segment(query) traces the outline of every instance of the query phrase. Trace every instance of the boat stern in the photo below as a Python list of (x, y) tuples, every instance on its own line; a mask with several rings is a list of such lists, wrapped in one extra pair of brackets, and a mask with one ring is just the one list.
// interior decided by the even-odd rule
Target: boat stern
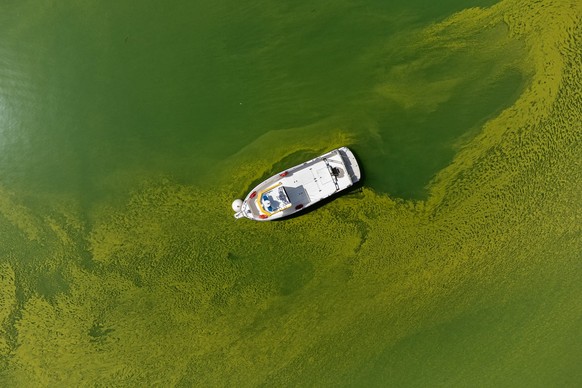
[(346, 147), (342, 147), (338, 149), (346, 167), (348, 173), (353, 183), (354, 184), (361, 179), (361, 171), (359, 165), (355, 156), (351, 150)]

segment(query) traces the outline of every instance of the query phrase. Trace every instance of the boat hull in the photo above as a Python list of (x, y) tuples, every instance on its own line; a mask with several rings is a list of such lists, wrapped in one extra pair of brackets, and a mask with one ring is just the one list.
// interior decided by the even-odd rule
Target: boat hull
[(296, 214), (315, 204), (340, 192), (356, 184), (361, 178), (361, 171), (353, 152), (346, 147), (342, 147), (328, 152), (322, 155), (274, 175), (253, 188), (243, 201), (239, 211), (235, 212), (235, 218), (247, 218), (258, 221), (272, 221)]

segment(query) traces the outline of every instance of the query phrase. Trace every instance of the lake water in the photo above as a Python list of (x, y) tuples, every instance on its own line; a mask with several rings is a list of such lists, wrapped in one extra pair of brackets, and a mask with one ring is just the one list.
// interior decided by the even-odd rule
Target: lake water
[[(145, 385), (246, 386), (266, 385), (431, 386), (572, 386), (582, 381), (582, 204), (580, 62), (582, 8), (576, 1), (410, 1), (406, 2), (298, 1), (286, 5), (268, 1), (184, 3), (86, 1), (73, 3), (30, 0), (0, 4), (0, 381), (1, 385)], [(263, 177), (343, 144), (355, 150), (364, 172), (363, 191), (340, 197), (318, 210), (285, 222), (259, 223), (233, 219), (230, 204)]]

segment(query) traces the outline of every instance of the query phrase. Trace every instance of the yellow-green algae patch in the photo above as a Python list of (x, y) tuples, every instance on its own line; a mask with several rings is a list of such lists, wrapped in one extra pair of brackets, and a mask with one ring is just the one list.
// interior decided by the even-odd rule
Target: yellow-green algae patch
[[(91, 214), (92, 224), (83, 227), (79, 208), (60, 206), (31, 210), (4, 189), (0, 203), (2, 238), (0, 277), (0, 366), (3, 385), (196, 385), (200, 386), (311, 385), (571, 385), (582, 378), (578, 367), (582, 359), (582, 189), (581, 6), (575, 1), (517, 2), (505, 1), (490, 8), (465, 10), (423, 32), (427, 44), (462, 47), (477, 34), (490, 37), (490, 45), (498, 44), (498, 31), (488, 36), (480, 30), (507, 24), (505, 41), (522, 41), (527, 54), (519, 68), (531, 78), (518, 102), (487, 122), (479, 133), (432, 182), (429, 200), (416, 202), (393, 199), (368, 189), (338, 199), (302, 217), (271, 223), (235, 222), (228, 205), (235, 194), (271, 169), (273, 160), (302, 151), (315, 152), (351, 139), (341, 131), (330, 137), (319, 136), (316, 127), (269, 133), (225, 163), (221, 183), (213, 188), (192, 188), (169, 180), (145, 181), (123, 207), (102, 205)], [(42, 276), (54, 286), (42, 288), (35, 279)]]
[(11, 266), (6, 263), (2, 263), (0, 266), (0, 355), (3, 355), (0, 359), (0, 367), (6, 368), (7, 364), (6, 356), (10, 350), (10, 346), (8, 342), (8, 338), (7, 331), (9, 324), (10, 315), (16, 306), (16, 296), (15, 275)]

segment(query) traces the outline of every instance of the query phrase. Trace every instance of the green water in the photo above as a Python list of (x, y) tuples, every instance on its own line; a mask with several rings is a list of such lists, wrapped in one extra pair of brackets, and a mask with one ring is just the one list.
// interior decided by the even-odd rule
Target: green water
[[(520, 2), (516, 1), (300, 2), (285, 5), (267, 1), (186, 3), (132, 2), (43, 2), (32, 0), (0, 4), (0, 386), (43, 385), (356, 386), (574, 386), (582, 381), (578, 365), (582, 362), (582, 190), (580, 70), (581, 10), (575, 1)], [(233, 219), (229, 204), (266, 175), (340, 145), (350, 145), (360, 160), (365, 177), (363, 191), (337, 199), (319, 210), (285, 222), (261, 223)]]
[[(381, 2), (362, 5), (296, 3), (292, 6), (281, 6), (266, 2), (244, 7), (233, 4), (161, 5), (137, 3), (114, 7), (105, 3), (43, 6), (30, 2), (8, 7), (2, 16), (6, 32), (2, 44), (6, 59), (3, 91), (10, 115), (3, 135), (12, 146), (3, 148), (2, 176), (13, 183), (46, 190), (74, 190), (81, 196), (100, 190), (100, 178), (124, 169), (161, 170), (193, 184), (217, 161), (228, 157), (267, 132), (322, 123), (318, 129), (323, 132), (342, 127), (357, 134), (368, 175), (370, 186), (403, 197), (418, 197), (432, 176), (453, 158), (450, 142), (514, 100), (522, 82), (519, 75), (508, 72), (484, 85), (470, 86), (471, 78), (455, 88), (458, 93), (427, 112), (412, 112), (387, 99), (375, 98), (373, 89), (386, 78), (389, 68), (422, 59), (430, 50), (386, 47), (391, 38), (404, 36), (423, 24), (439, 19), (461, 6), (453, 1), (436, 8), (421, 3), (386, 6)], [(447, 67), (450, 56), (428, 64), (411, 76), (421, 79), (455, 76)], [(467, 53), (453, 55), (455, 64), (481, 68), (468, 71), (478, 77), (488, 76), (487, 63), (472, 61)], [(369, 130), (382, 137), (381, 145)], [(191, 168), (201, 162), (201, 169)]]

